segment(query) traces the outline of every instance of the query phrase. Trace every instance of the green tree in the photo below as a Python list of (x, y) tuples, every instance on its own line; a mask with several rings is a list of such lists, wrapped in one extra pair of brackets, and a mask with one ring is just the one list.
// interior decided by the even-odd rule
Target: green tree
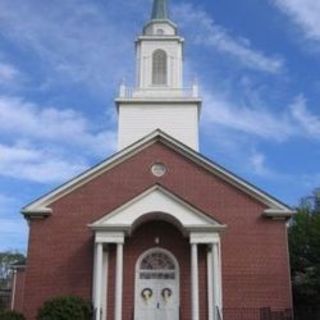
[(22, 254), (18, 252), (8, 251), (4, 252), (0, 252), (0, 289), (8, 289), (9, 287), (10, 281), (11, 269), (13, 264), (21, 262), (23, 263), (25, 260), (25, 256)]
[(316, 305), (320, 305), (320, 188), (314, 191), (312, 195), (302, 200), (300, 205), (289, 229), (289, 240), (291, 267), (294, 302), (296, 306)]

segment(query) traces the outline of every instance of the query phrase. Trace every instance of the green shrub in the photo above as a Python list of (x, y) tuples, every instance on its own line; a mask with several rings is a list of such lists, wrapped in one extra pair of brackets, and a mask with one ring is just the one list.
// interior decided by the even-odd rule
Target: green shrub
[(57, 297), (45, 302), (43, 306), (38, 310), (37, 320), (91, 320), (92, 316), (92, 309), (90, 303), (86, 301), (81, 298), (73, 296), (67, 296), (65, 297)]
[(22, 314), (12, 311), (3, 311), (1, 312), (0, 313), (0, 320), (25, 320), (25, 318)]

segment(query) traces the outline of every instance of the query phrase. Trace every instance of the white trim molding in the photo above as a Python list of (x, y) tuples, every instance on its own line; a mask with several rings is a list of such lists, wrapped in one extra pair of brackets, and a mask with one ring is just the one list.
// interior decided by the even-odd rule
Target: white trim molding
[(279, 215), (286, 217), (291, 216), (295, 213), (291, 208), (244, 180), (217, 164), (211, 161), (192, 149), (160, 130), (155, 131), (115, 154), (113, 156), (68, 182), (42, 197), (23, 208), (22, 213), (27, 217), (35, 212), (41, 212), (43, 209), (50, 210), (49, 206), (54, 202), (99, 176), (117, 165), (133, 156), (154, 143), (160, 142), (189, 159), (208, 171), (247, 194), (266, 206), (266, 210), (271, 209), (277, 211)]
[(95, 233), (95, 242), (98, 243), (104, 243), (108, 244), (113, 243), (118, 243), (123, 244), (125, 240), (125, 236), (124, 232), (114, 232), (99, 230), (98, 232), (98, 229)]
[(284, 211), (277, 209), (266, 209), (265, 211), (264, 209), (263, 215), (264, 217), (273, 219), (274, 220), (286, 220), (291, 218), (293, 214), (297, 213), (294, 211), (289, 211), (291, 210)]
[(46, 207), (38, 207), (40, 208), (36, 208), (29, 210), (22, 210), (21, 212), (27, 220), (28, 219), (43, 219), (49, 217), (53, 212), (54, 211), (50, 208)]
[(227, 227), (214, 219), (211, 214), (203, 212), (196, 208), (159, 185), (155, 185), (144, 192), (103, 217), (97, 221), (89, 225), (91, 229), (96, 231), (96, 242), (108, 242), (119, 243), (124, 241), (124, 234), (130, 235), (134, 229), (142, 223), (148, 220), (164, 220), (173, 224), (186, 236), (197, 231), (202, 237), (212, 235), (212, 232), (221, 232)]
[(217, 244), (215, 243), (219, 244), (220, 242), (220, 237), (218, 233), (200, 232), (191, 232), (190, 237), (190, 243), (203, 244), (210, 244), (208, 243)]

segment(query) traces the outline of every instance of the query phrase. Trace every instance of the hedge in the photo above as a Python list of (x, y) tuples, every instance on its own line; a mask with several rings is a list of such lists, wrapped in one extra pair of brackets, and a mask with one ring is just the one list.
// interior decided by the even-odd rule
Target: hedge
[(47, 301), (38, 311), (37, 320), (92, 320), (92, 308), (90, 303), (79, 297), (73, 296), (64, 296), (62, 297), (57, 297)]
[(0, 312), (0, 320), (25, 320), (25, 317), (20, 313), (18, 313), (14, 311), (4, 311)]

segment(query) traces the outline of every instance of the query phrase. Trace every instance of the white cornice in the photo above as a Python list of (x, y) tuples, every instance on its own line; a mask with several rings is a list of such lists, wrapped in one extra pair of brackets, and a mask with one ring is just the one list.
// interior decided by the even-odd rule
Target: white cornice
[(23, 209), (21, 212), (27, 220), (28, 219), (42, 219), (50, 216), (52, 213), (53, 212), (51, 208), (45, 207), (37, 207), (39, 208), (29, 209), (30, 210)]
[(155, 35), (145, 35), (143, 36), (139, 36), (135, 42), (146, 41), (177, 41), (181, 43), (184, 43), (185, 39), (182, 37), (175, 35), (163, 35), (159, 36)]
[(127, 104), (148, 104), (148, 107), (150, 107), (149, 104), (152, 103), (159, 104), (163, 104), (167, 105), (169, 103), (179, 104), (183, 104), (182, 107), (185, 107), (185, 104), (195, 104), (193, 103), (199, 104), (199, 108), (200, 107), (202, 103), (202, 98), (186, 97), (177, 98), (171, 97), (164, 98), (162, 97), (133, 97), (131, 98), (119, 98), (115, 99), (115, 102), (117, 106), (121, 103), (122, 104), (126, 103)]
[(274, 220), (286, 220), (291, 218), (296, 212), (291, 210), (283, 211), (285, 210), (273, 209), (266, 209), (265, 211), (264, 209), (263, 215), (264, 217), (273, 219)]

